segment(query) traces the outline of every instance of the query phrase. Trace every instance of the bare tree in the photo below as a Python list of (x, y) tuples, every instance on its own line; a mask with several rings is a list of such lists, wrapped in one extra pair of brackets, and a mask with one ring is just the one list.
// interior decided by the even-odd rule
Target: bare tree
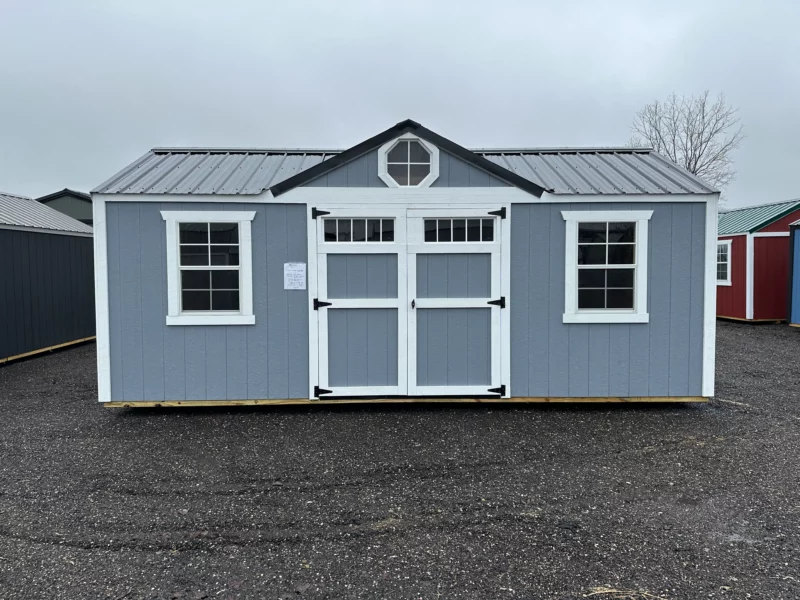
[(646, 106), (636, 114), (632, 127), (633, 135), (629, 142), (630, 146), (650, 145), (657, 151), (718, 189), (722, 189), (734, 179), (736, 173), (731, 155), (739, 146), (744, 137), (737, 110), (728, 105), (722, 93), (715, 100), (710, 98), (709, 91), (698, 96), (679, 97), (673, 93), (663, 103), (657, 100)]

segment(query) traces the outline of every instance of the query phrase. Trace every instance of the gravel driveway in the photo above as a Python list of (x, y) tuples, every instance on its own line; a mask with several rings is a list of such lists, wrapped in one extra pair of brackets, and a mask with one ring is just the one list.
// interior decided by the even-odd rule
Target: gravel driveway
[(481, 598), (592, 599), (800, 598), (800, 330), (782, 326), (753, 326), (719, 323), (718, 400), (706, 405), (585, 406), (336, 406), (224, 409), (105, 409), (95, 404), (94, 346), (89, 345), (0, 368), (0, 598), (298, 598)]

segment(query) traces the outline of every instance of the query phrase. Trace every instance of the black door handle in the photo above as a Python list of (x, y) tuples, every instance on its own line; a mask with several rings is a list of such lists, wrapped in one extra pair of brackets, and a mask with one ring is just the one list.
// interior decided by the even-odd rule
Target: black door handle
[(415, 300), (412, 300), (411, 304), (411, 308), (414, 309), (415, 307)]

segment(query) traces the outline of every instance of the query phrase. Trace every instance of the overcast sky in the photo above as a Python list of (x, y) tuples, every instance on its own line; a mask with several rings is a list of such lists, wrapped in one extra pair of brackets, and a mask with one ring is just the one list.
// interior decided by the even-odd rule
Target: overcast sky
[(467, 147), (623, 145), (629, 138), (631, 118), (642, 105), (670, 94), (724, 93), (738, 109), (748, 137), (736, 155), (737, 178), (726, 191), (730, 207), (800, 197), (796, 174), (800, 165), (800, 3), (795, 0), (630, 2), (473, 0), (346, 1), (144, 0), (0, 0), (0, 191), (37, 196), (67, 187), (88, 191), (154, 146), (348, 147), (408, 117)]

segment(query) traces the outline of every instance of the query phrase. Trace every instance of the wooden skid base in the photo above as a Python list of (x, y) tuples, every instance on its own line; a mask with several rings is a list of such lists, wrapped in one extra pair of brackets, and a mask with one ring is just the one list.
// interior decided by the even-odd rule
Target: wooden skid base
[(750, 319), (717, 315), (717, 319), (729, 320), (732, 321), (752, 323), (781, 323), (786, 319)]
[(0, 358), (0, 365), (10, 361), (27, 357), (55, 350), (80, 343), (91, 341), (96, 339), (95, 335), (90, 337), (84, 338), (51, 346), (4, 358)]
[(675, 397), (525, 397), (503, 398), (411, 398), (359, 399), (341, 399), (321, 400), (301, 399), (228, 400), (224, 401), (148, 401), (108, 402), (102, 403), (105, 407), (114, 408), (181, 407), (206, 407), (282, 405), (361, 404), (397, 404), (416, 403), (439, 404), (461, 403), (480, 404), (543, 403), (684, 403), (688, 402), (699, 403), (708, 402), (709, 398), (697, 396), (677, 396)]

